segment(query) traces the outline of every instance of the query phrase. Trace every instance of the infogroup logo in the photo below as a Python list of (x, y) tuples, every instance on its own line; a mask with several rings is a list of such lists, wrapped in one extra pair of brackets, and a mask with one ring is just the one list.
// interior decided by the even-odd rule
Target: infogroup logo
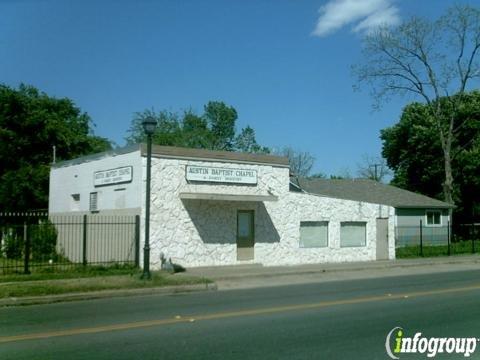
[(474, 353), (478, 342), (480, 339), (474, 338), (454, 338), (422, 337), (422, 333), (420, 332), (415, 333), (413, 337), (406, 337), (403, 328), (399, 327), (394, 327), (387, 335), (385, 345), (386, 351), (390, 358), (395, 359), (400, 359), (399, 355), (408, 353), (425, 354), (428, 358), (432, 358), (439, 354), (445, 353), (450, 354), (458, 354), (467, 357)]

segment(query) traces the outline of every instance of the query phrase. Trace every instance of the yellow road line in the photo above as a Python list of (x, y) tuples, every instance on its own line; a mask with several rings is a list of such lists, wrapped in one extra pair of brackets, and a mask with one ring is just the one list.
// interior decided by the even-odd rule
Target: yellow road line
[(480, 284), (465, 287), (441, 289), (400, 294), (390, 294), (367, 297), (328, 301), (324, 301), (313, 303), (280, 306), (236, 311), (215, 313), (202, 315), (196, 315), (154, 320), (135, 322), (93, 327), (85, 328), (77, 328), (64, 330), (9, 336), (0, 337), (0, 343), (6, 343), (18, 341), (43, 339), (57, 337), (108, 332), (175, 324), (206, 320), (221, 319), (235, 317), (263, 315), (328, 307), (333, 306), (365, 303), (408, 298), (430, 296), (445, 294), (480, 290)]

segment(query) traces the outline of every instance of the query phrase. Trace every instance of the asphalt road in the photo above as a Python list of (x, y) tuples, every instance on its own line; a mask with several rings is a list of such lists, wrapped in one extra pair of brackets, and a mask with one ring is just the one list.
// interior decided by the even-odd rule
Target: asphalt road
[[(480, 337), (480, 271), (459, 272), (284, 286), (259, 289), (236, 290), (165, 296), (141, 296), (0, 309), (0, 359), (257, 359), (387, 359), (385, 341), (388, 331), (399, 325), (409, 337), (419, 330), (426, 337)], [(426, 355), (401, 354), (400, 359), (426, 358)], [(480, 359), (480, 342), (479, 347), (469, 358)], [(465, 358), (461, 355), (449, 355), (442, 358)]]

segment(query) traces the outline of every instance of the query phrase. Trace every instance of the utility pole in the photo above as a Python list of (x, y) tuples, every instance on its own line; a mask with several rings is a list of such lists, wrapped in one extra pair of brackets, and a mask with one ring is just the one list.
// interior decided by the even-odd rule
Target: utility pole
[(374, 179), (375, 181), (379, 181), (378, 176), (378, 170), (377, 172), (378, 167), (379, 167), (383, 164), (377, 163), (370, 165), (370, 167), (374, 167)]

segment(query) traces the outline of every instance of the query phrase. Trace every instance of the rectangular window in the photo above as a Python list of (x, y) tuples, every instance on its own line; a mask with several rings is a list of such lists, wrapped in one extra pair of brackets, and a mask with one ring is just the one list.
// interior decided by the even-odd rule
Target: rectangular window
[(324, 221), (301, 221), (300, 224), (300, 248), (305, 248), (328, 247), (328, 222)]
[(98, 209), (98, 193), (96, 192), (91, 192), (90, 195), (90, 200), (89, 207), (90, 211), (97, 211)]
[(433, 226), (437, 225), (440, 226), (441, 224), (441, 211), (426, 211), (426, 225), (429, 226)]
[(340, 232), (340, 241), (341, 247), (357, 247), (366, 246), (366, 222), (342, 222)]
[(79, 211), (80, 209), (80, 194), (76, 193), (78, 194), (71, 194), (71, 203), (70, 210), (73, 211)]

